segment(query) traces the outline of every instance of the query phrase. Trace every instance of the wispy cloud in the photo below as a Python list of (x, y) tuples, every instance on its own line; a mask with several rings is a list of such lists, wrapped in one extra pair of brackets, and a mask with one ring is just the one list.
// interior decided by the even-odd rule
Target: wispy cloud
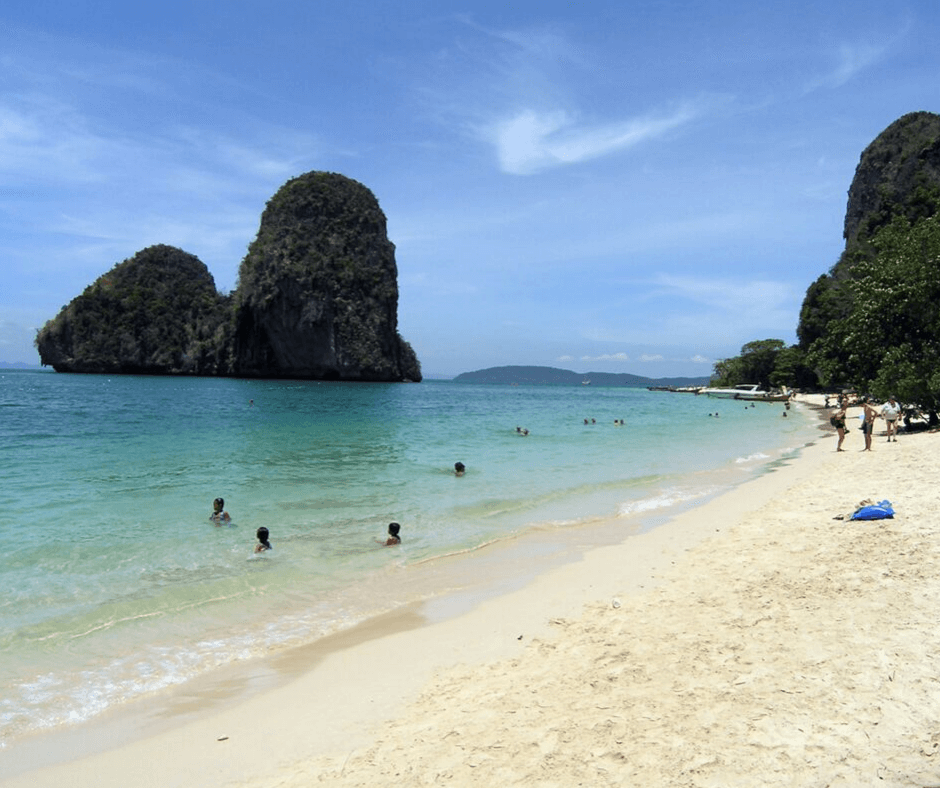
[(562, 110), (547, 112), (524, 109), (483, 129), (483, 137), (494, 146), (501, 170), (511, 174), (526, 175), (550, 168), (578, 163), (622, 151), (663, 135), (693, 120), (699, 113), (689, 104), (665, 115), (642, 117), (625, 121), (594, 124), (580, 123), (570, 114)]
[(629, 361), (630, 359), (629, 355), (623, 352), (612, 354), (605, 354), (594, 356), (585, 355), (580, 358), (581, 361), (591, 362), (614, 361)]

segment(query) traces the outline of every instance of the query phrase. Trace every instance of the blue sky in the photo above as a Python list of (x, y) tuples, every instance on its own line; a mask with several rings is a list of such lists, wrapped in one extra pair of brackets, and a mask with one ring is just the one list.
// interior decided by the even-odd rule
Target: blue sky
[(86, 3), (37, 1), (0, 11), (0, 361), (39, 362), (32, 343), (37, 329), (111, 266), (155, 242), (176, 245), (204, 260), (222, 291), (231, 289), (266, 202), (288, 178), (314, 169), (344, 173), (372, 189), (386, 214), (399, 268), (399, 328), (431, 376), (505, 364), (533, 364), (651, 376), (710, 374), (715, 360), (734, 355), (751, 339), (778, 338), (792, 344), (805, 288), (839, 258), (848, 188), (862, 150), (890, 123), (911, 110), (940, 111), (940, 13), (933, 2), (554, 2), (347, 1)]

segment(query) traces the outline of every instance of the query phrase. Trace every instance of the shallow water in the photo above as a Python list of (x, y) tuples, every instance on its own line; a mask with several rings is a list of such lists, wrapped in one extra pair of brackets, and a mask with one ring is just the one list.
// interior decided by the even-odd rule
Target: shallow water
[[(474, 385), (435, 381), (412, 385), (61, 375), (44, 372), (0, 372), (0, 531), (6, 548), (0, 578), (0, 743), (27, 732), (88, 719), (105, 709), (227, 664), (312, 640), (386, 610), (448, 590), (435, 583), (454, 582), (416, 568), (523, 532), (574, 529), (597, 518), (618, 517), (625, 535), (652, 525), (664, 515), (760, 473), (817, 436), (816, 420), (796, 407), (783, 419), (783, 405), (741, 403), (629, 388)], [(377, 545), (391, 519), (402, 523), (402, 546), (388, 549)], [(208, 518), (214, 497), (223, 495), (232, 523), (217, 527)], [(274, 549), (257, 557), (252, 550), (257, 527), (268, 527)], [(468, 467), (465, 477), (455, 478), (452, 464), (460, 459)]]

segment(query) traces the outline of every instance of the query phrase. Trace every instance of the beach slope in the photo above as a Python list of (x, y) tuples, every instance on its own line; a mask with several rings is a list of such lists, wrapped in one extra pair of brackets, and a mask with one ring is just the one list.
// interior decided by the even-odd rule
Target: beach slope
[[(267, 695), (110, 752), (10, 780), (15, 785), (88, 785), (246, 785), (252, 788), (401, 785), (940, 786), (940, 638), (935, 621), (940, 604), (940, 522), (935, 481), (940, 463), (940, 437), (924, 433), (861, 452), (861, 437), (836, 455), (834, 437), (825, 437), (795, 461), (621, 545), (593, 550), (580, 561), (540, 576), (525, 588), (481, 603), (460, 616), (368, 639), (320, 660), (294, 682)], [(896, 518), (867, 522), (839, 519), (864, 499), (891, 500)]]

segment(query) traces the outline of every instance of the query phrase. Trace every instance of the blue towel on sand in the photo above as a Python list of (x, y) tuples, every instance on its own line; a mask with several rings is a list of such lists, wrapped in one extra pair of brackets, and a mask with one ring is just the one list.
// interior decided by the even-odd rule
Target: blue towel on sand
[(865, 506), (860, 508), (854, 512), (850, 519), (853, 520), (873, 520), (890, 518), (894, 518), (894, 511), (889, 501), (883, 500), (877, 504)]

